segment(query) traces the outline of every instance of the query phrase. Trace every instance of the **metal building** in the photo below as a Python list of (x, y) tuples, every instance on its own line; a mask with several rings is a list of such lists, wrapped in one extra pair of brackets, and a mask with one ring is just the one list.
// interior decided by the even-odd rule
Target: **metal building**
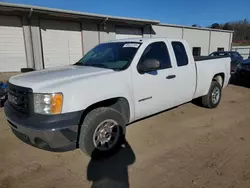
[(176, 25), (162, 24), (159, 21), (118, 17), (63, 10), (42, 7), (22, 5), (7, 3), (0, 3), (0, 72), (7, 72), (20, 71), (20, 68), (28, 67), (37, 69), (37, 70), (50, 67), (72, 64), (79, 60), (83, 55), (100, 42), (116, 39), (138, 37), (158, 37), (183, 38), (188, 41), (193, 51), (193, 55), (207, 55), (213, 51), (222, 50), (227, 50), (231, 49), (231, 44), (233, 35), (232, 31), (219, 30), (204, 28), (189, 27)]
[(246, 59), (250, 57), (250, 46), (232, 46), (232, 50), (235, 51), (239, 52), (241, 56), (243, 56), (244, 59)]

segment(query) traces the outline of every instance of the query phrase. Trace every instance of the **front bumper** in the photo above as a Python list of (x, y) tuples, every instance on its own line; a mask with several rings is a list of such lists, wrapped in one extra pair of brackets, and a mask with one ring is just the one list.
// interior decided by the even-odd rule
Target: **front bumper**
[(51, 151), (65, 151), (75, 149), (77, 146), (79, 124), (81, 116), (81, 112), (75, 112), (57, 115), (45, 115), (33, 114), (27, 115), (22, 113), (17, 110), (7, 101), (5, 104), (4, 110), (8, 121), (13, 132), (16, 136), (24, 142), (39, 148)]

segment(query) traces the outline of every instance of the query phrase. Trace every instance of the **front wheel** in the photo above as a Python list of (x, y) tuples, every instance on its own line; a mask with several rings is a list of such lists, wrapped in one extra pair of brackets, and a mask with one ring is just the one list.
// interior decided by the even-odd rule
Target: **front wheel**
[(216, 81), (212, 81), (209, 91), (207, 95), (202, 97), (202, 103), (205, 107), (210, 108), (215, 108), (219, 105), (221, 98), (221, 85)]
[(84, 153), (93, 158), (97, 158), (104, 157), (108, 156), (117, 151), (123, 143), (125, 139), (125, 121), (123, 117), (119, 112), (112, 108), (104, 107), (100, 107), (89, 112), (85, 118), (81, 127), (80, 135), (79, 140), (79, 147)]

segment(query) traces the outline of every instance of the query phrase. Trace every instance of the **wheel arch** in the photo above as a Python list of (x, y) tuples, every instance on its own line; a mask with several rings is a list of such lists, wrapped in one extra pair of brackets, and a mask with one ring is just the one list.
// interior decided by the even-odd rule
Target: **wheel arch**
[(214, 76), (212, 80), (213, 81), (217, 81), (221, 86), (222, 88), (224, 85), (225, 74), (223, 73), (219, 73), (215, 75)]
[(114, 109), (121, 113), (124, 118), (126, 123), (128, 123), (130, 120), (130, 106), (128, 100), (124, 97), (116, 97), (114, 98), (106, 99), (102, 101), (97, 102), (89, 106), (83, 111), (79, 125), (81, 125), (82, 124), (84, 119), (88, 113), (94, 109), (101, 107), (109, 107)]

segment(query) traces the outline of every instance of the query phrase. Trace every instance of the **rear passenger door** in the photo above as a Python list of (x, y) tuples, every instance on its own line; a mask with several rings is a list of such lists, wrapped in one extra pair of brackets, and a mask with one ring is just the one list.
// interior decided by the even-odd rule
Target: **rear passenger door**
[(171, 41), (171, 43), (173, 50), (176, 63), (176, 68), (175, 68), (177, 83), (176, 88), (177, 86), (176, 100), (177, 98), (177, 105), (182, 104), (186, 102), (191, 101), (194, 95), (196, 87), (196, 68), (195, 63), (191, 54), (190, 49), (187, 53), (187, 50), (185, 49), (189, 49), (189, 47), (186, 43), (183, 43), (179, 41)]

